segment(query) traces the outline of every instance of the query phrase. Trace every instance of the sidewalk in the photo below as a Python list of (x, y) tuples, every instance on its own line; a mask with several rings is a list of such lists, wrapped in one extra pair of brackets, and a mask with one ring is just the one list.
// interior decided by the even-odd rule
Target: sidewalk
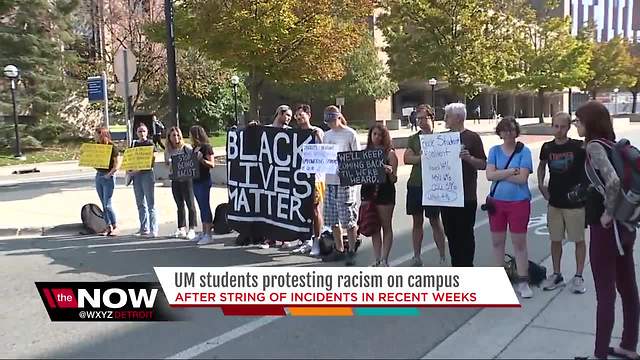
[[(589, 257), (583, 275), (587, 289), (585, 294), (571, 294), (566, 287), (560, 290), (544, 291), (540, 288), (534, 288), (534, 297), (530, 299), (521, 299), (522, 309), (483, 309), (475, 316), (426, 355), (423, 359), (454, 358), (494, 358), (515, 359), (519, 358), (540, 359), (572, 359), (577, 356), (593, 358), (595, 331), (596, 300)], [(570, 280), (575, 273), (574, 243), (568, 243), (563, 246), (562, 271), (565, 281)], [(622, 306), (618, 295), (616, 306), (616, 320), (610, 347), (619, 345), (622, 329)], [(550, 256), (541, 264), (547, 268), (547, 275), (553, 272)], [(640, 258), (640, 247), (635, 245), (634, 254), (636, 261)], [(640, 264), (636, 263), (636, 276), (640, 279)]]

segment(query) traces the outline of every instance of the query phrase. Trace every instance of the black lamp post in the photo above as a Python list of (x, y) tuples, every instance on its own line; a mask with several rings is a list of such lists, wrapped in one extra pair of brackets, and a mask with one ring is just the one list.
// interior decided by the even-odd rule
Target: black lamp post
[(16, 99), (16, 87), (19, 75), (19, 71), (17, 67), (13, 65), (7, 65), (4, 69), (4, 74), (11, 82), (11, 89), (13, 109), (14, 126), (16, 141), (15, 153), (14, 157), (17, 159), (24, 160), (25, 158), (21, 151), (19, 135), (18, 122), (17, 108)]
[(431, 78), (428, 82), (431, 87), (432, 97), (432, 106), (435, 112), (435, 92), (434, 90), (437, 83), (437, 81), (435, 78)]
[(231, 78), (231, 82), (233, 86), (234, 103), (235, 121), (235, 126), (238, 126), (238, 113), (237, 92), (237, 88), (240, 80), (238, 76), (234, 75)]

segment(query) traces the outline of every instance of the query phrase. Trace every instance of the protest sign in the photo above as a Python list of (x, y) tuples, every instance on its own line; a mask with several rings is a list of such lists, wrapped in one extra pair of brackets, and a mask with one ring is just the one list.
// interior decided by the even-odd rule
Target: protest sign
[(152, 168), (152, 166), (154, 147), (152, 146), (139, 146), (137, 147), (129, 148), (125, 150), (122, 166), (121, 168), (124, 170), (138, 171), (141, 170), (148, 170)]
[(337, 161), (337, 149), (335, 144), (307, 144), (303, 146), (302, 163), (301, 171), (308, 174), (335, 174), (338, 166)]
[(342, 152), (338, 153), (338, 173), (340, 180), (341, 186), (348, 186), (364, 184), (385, 183), (384, 160), (384, 151), (381, 149), (371, 149), (367, 150)]
[(194, 155), (193, 151), (187, 151), (171, 156), (171, 165), (172, 169), (171, 174), (171, 179), (179, 181), (182, 180), (190, 180), (194, 178), (199, 178), (199, 169), (200, 171), (199, 163), (197, 159)]
[(81, 145), (80, 155), (79, 166), (87, 167), (91, 167), (101, 169), (108, 169), (110, 163), (113, 145), (99, 144), (94, 144), (86, 143)]
[(461, 145), (459, 132), (448, 132), (444, 133), (427, 135), (420, 135), (421, 147), (422, 152), (421, 160), (423, 195), (422, 202), (423, 205), (454, 207), (464, 207), (464, 196), (462, 168), (462, 163), (460, 157)]
[(315, 179), (314, 175), (305, 173), (301, 170), (303, 146), (314, 142), (312, 130), (298, 130), (259, 126), (252, 126), (244, 129), (229, 130), (227, 137), (227, 161), (229, 202), (230, 206), (227, 218), (231, 227), (238, 232), (252, 236), (266, 236), (275, 240), (310, 239), (313, 213), (313, 195)]

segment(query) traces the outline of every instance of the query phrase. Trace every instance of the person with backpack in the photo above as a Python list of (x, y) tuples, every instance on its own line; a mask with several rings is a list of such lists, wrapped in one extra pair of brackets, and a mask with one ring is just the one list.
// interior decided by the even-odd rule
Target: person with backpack
[[(586, 257), (585, 230), (585, 210), (583, 201), (576, 201), (569, 195), (571, 191), (581, 184), (584, 178), (584, 172), (585, 152), (582, 141), (566, 137), (571, 126), (571, 117), (568, 113), (562, 112), (553, 115), (552, 122), (554, 139), (543, 144), (540, 154), (540, 161), (537, 171), (539, 189), (541, 193), (548, 202), (547, 220), (550, 240), (553, 266), (553, 274), (543, 282), (543, 290), (553, 290), (564, 285), (564, 280), (560, 269), (563, 244), (566, 235), (568, 240), (575, 243), (576, 272), (570, 284), (571, 293), (581, 294), (586, 292), (582, 275)], [(550, 178), (548, 186), (544, 186), (547, 165), (549, 169)]]
[[(586, 204), (586, 220), (590, 230), (590, 240), (589, 255), (594, 280), (597, 304), (596, 316), (595, 357), (603, 359), (612, 356), (630, 359), (640, 359), (637, 348), (640, 318), (640, 301), (636, 279), (633, 250), (636, 234), (637, 219), (626, 218), (619, 213), (625, 199), (621, 192), (624, 187), (637, 183), (632, 177), (640, 173), (640, 157), (636, 157), (634, 162), (628, 160), (622, 162), (622, 167), (616, 160), (620, 154), (618, 149), (629, 154), (640, 155), (635, 148), (628, 146), (618, 148), (614, 142), (616, 138), (610, 114), (604, 105), (596, 101), (588, 101), (576, 111), (576, 125), (579, 135), (585, 137), (587, 158), (585, 165), (585, 170), (592, 188), (588, 193)], [(610, 347), (615, 318), (616, 289), (621, 296), (623, 312), (623, 326), (622, 339), (618, 347)]]
[(193, 125), (190, 130), (191, 142), (200, 166), (199, 172), (200, 174), (199, 178), (193, 180), (193, 190), (200, 212), (200, 216), (202, 224), (202, 233), (195, 239), (198, 245), (205, 245), (214, 242), (211, 236), (213, 224), (213, 217), (210, 202), (210, 194), (212, 183), (210, 171), (214, 166), (214, 153), (205, 130), (200, 125)]
[(371, 235), (375, 259), (374, 267), (388, 267), (388, 260), (393, 242), (393, 230), (392, 223), (396, 197), (396, 190), (395, 185), (397, 178), (398, 159), (392, 146), (390, 134), (386, 127), (380, 124), (376, 124), (369, 130), (366, 149), (382, 149), (384, 152), (384, 162), (385, 182), (381, 184), (363, 184), (361, 187), (361, 198), (363, 202), (374, 202), (381, 227)]
[(112, 140), (111, 135), (108, 129), (104, 127), (101, 127), (96, 130), (95, 139), (97, 144), (110, 145), (112, 146), (109, 165), (108, 168), (96, 168), (95, 185), (99, 197), (104, 211), (104, 219), (107, 227), (105, 231), (99, 234), (105, 236), (117, 236), (117, 228), (116, 215), (112, 205), (112, 198), (116, 183), (116, 174), (121, 164), (121, 159), (117, 149)]
[[(192, 241), (196, 237), (195, 230), (197, 225), (196, 212), (194, 202), (193, 185), (192, 180), (178, 179), (173, 179), (171, 182), (172, 194), (177, 207), (178, 228), (174, 234), (175, 238), (185, 238)], [(172, 167), (171, 163), (173, 155), (184, 154), (194, 154), (193, 150), (190, 145), (184, 143), (183, 137), (180, 128), (176, 127), (172, 127), (169, 131), (167, 139), (167, 145), (164, 152), (165, 162), (169, 167), (171, 178)], [(188, 211), (189, 223), (188, 231), (186, 227), (185, 204)]]
[(533, 170), (531, 151), (520, 142), (515, 141), (520, 134), (519, 123), (512, 117), (505, 117), (496, 125), (496, 134), (503, 140), (503, 144), (493, 146), (489, 152), (486, 171), (487, 180), (492, 181), (491, 192), (485, 205), (489, 213), (489, 221), (492, 240), (492, 248), (496, 266), (504, 267), (505, 247), (508, 226), (513, 246), (519, 280), (517, 290), (522, 298), (531, 298), (534, 294), (529, 286), (528, 271), (527, 232), (531, 209), (531, 194), (528, 184), (528, 179)]
[(162, 137), (165, 130), (165, 127), (163, 123), (159, 120), (155, 114), (153, 114), (152, 126), (153, 130), (153, 140), (154, 146), (159, 147), (163, 150), (165, 150), (165, 147), (162, 141)]
[[(155, 188), (155, 177), (153, 167), (156, 158), (153, 155), (151, 160), (152, 168), (148, 170), (133, 171), (129, 173), (132, 178), (136, 203), (138, 210), (140, 225), (139, 231), (136, 235), (145, 236), (158, 237), (158, 230), (157, 215), (155, 207), (155, 198), (154, 194)], [(148, 138), (148, 128), (144, 123), (140, 123), (137, 129), (138, 140), (134, 140), (132, 147), (149, 146), (154, 146), (153, 141)]]
[(412, 216), (413, 223), (412, 230), (412, 240), (414, 255), (411, 262), (412, 266), (421, 267), (423, 264), (421, 257), (422, 244), (424, 235), (424, 217), (428, 218), (432, 231), (433, 238), (439, 253), (439, 265), (442, 266), (446, 265), (445, 235), (443, 225), (440, 216), (440, 209), (436, 206), (426, 206), (422, 205), (422, 187), (421, 148), (420, 135), (433, 133), (435, 113), (429, 105), (419, 105), (417, 109), (417, 125), (420, 131), (410, 136), (407, 142), (407, 148), (404, 153), (404, 163), (413, 165), (407, 184), (406, 209), (406, 214)]

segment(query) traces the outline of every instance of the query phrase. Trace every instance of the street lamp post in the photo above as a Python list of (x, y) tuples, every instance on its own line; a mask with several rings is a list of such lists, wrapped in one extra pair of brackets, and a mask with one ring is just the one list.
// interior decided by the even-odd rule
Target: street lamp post
[(428, 82), (431, 87), (432, 97), (432, 106), (435, 113), (435, 93), (434, 88), (435, 90), (435, 85), (437, 84), (437, 80), (435, 78), (431, 78)]
[(13, 65), (7, 65), (4, 69), (4, 74), (11, 82), (11, 89), (13, 109), (14, 126), (16, 142), (15, 153), (14, 158), (24, 160), (24, 157), (21, 151), (19, 135), (18, 122), (17, 108), (16, 99), (16, 86), (19, 75), (19, 71), (17, 67)]
[(231, 76), (231, 82), (233, 86), (234, 103), (235, 121), (235, 126), (238, 126), (238, 114), (237, 93), (237, 89), (239, 82), (240, 78), (236, 75)]
[(618, 112), (618, 96), (619, 88), (616, 88), (612, 90), (615, 94), (615, 114), (619, 113)]

